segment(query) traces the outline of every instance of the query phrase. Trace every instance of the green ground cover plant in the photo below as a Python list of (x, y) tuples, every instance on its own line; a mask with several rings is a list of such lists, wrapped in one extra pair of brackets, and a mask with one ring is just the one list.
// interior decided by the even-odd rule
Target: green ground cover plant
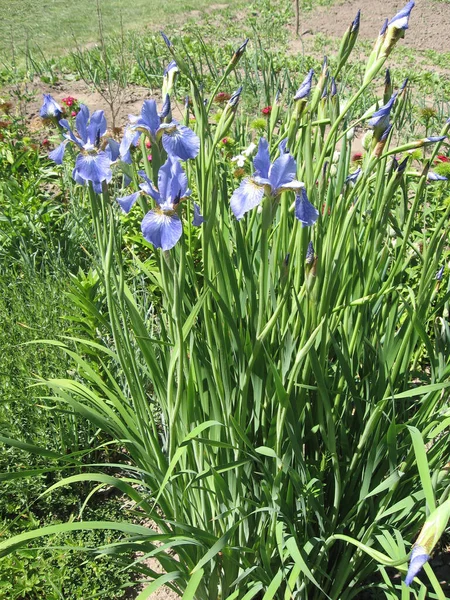
[[(169, 5), (159, 0), (152, 1), (151, 5), (143, 0), (138, 0), (132, 3), (121, 0), (100, 0), (96, 1), (82, 0), (77, 3), (75, 19), (73, 4), (60, 0), (55, 0), (48, 3), (44, 11), (40, 3), (34, 0), (13, 0), (1, 6), (2, 16), (0, 27), (0, 52), (6, 56), (14, 56), (19, 62), (27, 47), (37, 46), (49, 51), (55, 56), (62, 51), (68, 51), (73, 45), (74, 41), (79, 44), (93, 43), (98, 37), (98, 25), (97, 10), (101, 11), (102, 19), (106, 32), (117, 36), (125, 27), (127, 32), (134, 29), (140, 29), (172, 19), (191, 10), (205, 10), (212, 3), (205, 0), (194, 0), (187, 2), (176, 0)], [(222, 5), (228, 4), (227, 0), (223, 0)]]
[[(68, 522), (27, 530), (0, 542), (0, 551), (10, 562), (13, 550), (52, 534), (117, 531), (117, 538), (94, 540), (98, 557), (113, 557), (125, 565), (125, 575), (138, 570), (147, 586), (137, 596), (144, 599), (164, 583), (187, 599), (358, 598), (367, 590), (386, 598), (445, 598), (446, 594), (427, 562), (446, 526), (450, 509), (448, 497), (449, 278), (448, 115), (444, 105), (438, 110), (412, 104), (409, 85), (385, 72), (406, 27), (411, 3), (376, 36), (365, 63), (350, 58), (358, 37), (359, 15), (350, 24), (334, 56), (319, 65), (313, 58), (286, 58), (264, 48), (264, 37), (219, 51), (195, 32), (163, 39), (137, 38), (134, 53), (120, 60), (137, 61), (135, 73), (156, 90), (159, 81), (158, 105), (147, 99), (139, 120), (131, 120), (121, 141), (107, 134), (103, 115), (79, 106), (78, 116), (64, 120), (50, 97), (42, 107), (64, 142), (49, 155), (61, 166), (46, 167), (66, 200), (58, 224), (20, 197), (23, 214), (37, 212), (39, 256), (60, 256), (60, 261), (28, 261), (21, 213), (2, 203), (9, 232), (2, 247), (16, 267), (64, 264), (77, 276), (67, 289), (78, 310), (71, 322), (78, 330), (62, 340), (49, 332), (45, 351), (61, 350), (71, 365), (70, 373), (40, 373), (51, 392), (40, 398), (64, 418), (52, 457), (38, 435), (32, 451), (39, 461), (35, 477), (58, 473), (44, 497), (48, 503), (73, 489), (90, 505), (102, 491), (115, 489), (133, 505), (132, 513), (80, 512)], [(88, 61), (105, 67), (103, 82), (115, 77), (100, 51), (69, 57), (80, 73)], [(62, 440), (78, 423), (89, 423), (87, 437), (69, 445)], [(172, 121), (170, 101), (189, 95), (178, 123)], [(16, 451), (24, 446), (20, 427), (5, 441)], [(84, 255), (64, 251), (69, 232), (74, 232), (74, 248), (85, 247)], [(356, 153), (352, 145), (358, 128), (365, 130), (361, 151)], [(8, 485), (23, 485), (18, 472), (1, 475)], [(27, 154), (27, 182), (40, 158)], [(159, 560), (163, 576), (146, 562), (150, 557)], [(425, 577), (413, 579), (423, 566)]]

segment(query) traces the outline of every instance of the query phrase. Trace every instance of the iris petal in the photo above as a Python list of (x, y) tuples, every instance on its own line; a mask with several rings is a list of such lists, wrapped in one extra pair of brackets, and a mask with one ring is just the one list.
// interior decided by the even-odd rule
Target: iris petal
[(122, 198), (117, 198), (117, 201), (125, 213), (129, 213), (132, 207), (138, 198), (141, 192), (138, 191), (128, 196), (126, 196)]
[(409, 566), (405, 580), (405, 584), (409, 586), (418, 573), (419, 573), (423, 566), (430, 558), (426, 551), (423, 547), (418, 545), (414, 545), (411, 555), (410, 559)]
[(105, 146), (105, 151), (108, 156), (112, 162), (114, 162), (119, 158), (120, 154), (120, 147), (119, 143), (115, 140), (111, 138), (110, 138), (106, 147)]
[(171, 185), (170, 184), (171, 179), (172, 161), (169, 156), (167, 160), (160, 168), (158, 174), (158, 190), (162, 199), (166, 200), (170, 192)]
[(193, 207), (194, 211), (192, 224), (197, 227), (201, 226), (204, 221), (204, 219), (202, 215), (201, 216), (200, 208), (198, 204), (194, 202)]
[(120, 144), (120, 152), (121, 160), (130, 165), (132, 161), (131, 156), (129, 151), (131, 146), (136, 144), (141, 134), (141, 133), (136, 131), (129, 127), (127, 127), (125, 131), (124, 136)]
[(253, 161), (254, 168), (256, 174), (262, 178), (267, 179), (269, 175), (270, 161), (270, 155), (269, 151), (268, 142), (265, 138), (261, 138), (258, 147), (258, 151)]
[(45, 119), (46, 118), (55, 118), (59, 120), (62, 115), (62, 110), (60, 106), (54, 99), (50, 94), (43, 94), (44, 99), (43, 104), (40, 110), (40, 116)]
[(395, 93), (386, 104), (376, 111), (369, 120), (368, 123), (369, 126), (374, 127), (385, 128), (389, 122), (389, 118), (390, 112), (397, 96), (397, 93)]
[(112, 177), (112, 172), (110, 168), (111, 162), (109, 158), (105, 152), (100, 152), (95, 155), (87, 155), (79, 154), (76, 160), (75, 169), (79, 177), (87, 181), (91, 181), (93, 183), (99, 183), (103, 181), (109, 182)]
[(410, 1), (389, 21), (388, 26), (392, 26), (397, 29), (407, 29), (409, 20), (410, 14), (415, 4), (415, 1)]
[(76, 127), (79, 134), (85, 143), (87, 140), (87, 127), (89, 119), (89, 114), (90, 116), (89, 110), (87, 106), (82, 103), (76, 117)]
[(311, 69), (294, 96), (294, 100), (304, 99), (308, 97), (311, 90), (312, 80), (314, 73), (313, 69)]
[(297, 219), (301, 222), (303, 227), (307, 226), (311, 226), (317, 221), (319, 214), (317, 209), (309, 202), (305, 188), (301, 189), (301, 193), (296, 195), (295, 206), (295, 215)]
[(294, 180), (296, 173), (296, 166), (295, 159), (289, 154), (283, 154), (277, 159), (276, 159), (271, 168), (269, 173), (269, 177), (272, 188), (272, 193), (275, 195), (278, 190), (284, 186), (290, 183)]
[(200, 141), (197, 135), (192, 130), (185, 126), (177, 124), (174, 122), (170, 124), (162, 124), (159, 131), (163, 130), (162, 137), (162, 144), (167, 153), (167, 154), (184, 161), (195, 158), (198, 154), (200, 146)]
[(62, 164), (65, 151), (68, 140), (65, 140), (56, 148), (51, 152), (49, 154), (49, 158), (52, 160), (57, 164)]
[(139, 171), (138, 173), (145, 181), (139, 185), (140, 188), (143, 192), (151, 197), (159, 204), (161, 200), (161, 197), (159, 192), (153, 185), (152, 181), (149, 179), (144, 171)]
[(264, 193), (264, 188), (256, 184), (252, 179), (246, 178), (241, 183), (238, 189), (235, 190), (231, 198), (230, 203), (231, 208), (236, 218), (239, 220), (243, 217), (245, 213), (259, 205), (263, 199)]
[(85, 142), (90, 145), (97, 146), (99, 138), (105, 134), (107, 126), (106, 121), (103, 110), (97, 110), (92, 114), (90, 118), (89, 125), (87, 126)]
[(169, 94), (166, 94), (166, 97), (163, 105), (161, 110), (158, 115), (161, 120), (167, 117), (171, 109), (171, 105), (170, 98)]
[(83, 140), (80, 139), (74, 134), (70, 124), (69, 123), (66, 119), (61, 119), (59, 123), (59, 124), (68, 132), (63, 135), (69, 140), (69, 139), (73, 142), (81, 149), (83, 148), (83, 144), (84, 144)]
[(144, 238), (156, 247), (165, 250), (169, 250), (173, 248), (182, 235), (182, 224), (180, 219), (176, 213), (168, 214), (157, 209), (148, 212), (142, 221), (141, 228)]
[(154, 137), (160, 125), (160, 117), (158, 116), (157, 105), (154, 99), (144, 101), (142, 109), (140, 118), (136, 121), (136, 125), (144, 127), (148, 129)]

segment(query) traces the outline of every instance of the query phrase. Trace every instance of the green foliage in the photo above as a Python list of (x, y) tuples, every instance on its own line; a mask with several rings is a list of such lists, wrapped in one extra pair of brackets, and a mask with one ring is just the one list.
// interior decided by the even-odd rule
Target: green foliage
[(60, 178), (60, 174), (54, 164), (47, 159), (39, 140), (28, 131), (23, 120), (4, 115), (0, 140), (0, 169), (1, 173), (0, 186), (0, 272), (14, 265), (19, 269), (24, 268), (33, 271), (48, 268), (55, 269), (58, 262), (64, 262), (66, 266), (74, 268), (78, 265), (84, 264), (85, 254), (82, 248), (90, 245), (85, 231), (87, 214), (82, 201), (67, 212), (68, 191)]
[[(195, 121), (189, 121), (201, 138), (199, 157), (185, 164), (193, 199), (200, 203), (206, 220), (200, 233), (187, 220), (180, 244), (169, 252), (155, 251), (138, 233), (144, 206), (136, 207), (129, 216), (120, 215), (113, 197), (120, 192), (121, 172), (100, 197), (69, 183), (73, 157), (69, 157), (61, 187), (70, 199), (61, 216), (63, 229), (54, 231), (54, 218), (36, 217), (41, 229), (33, 244), (54, 254), (53, 240), (77, 229), (78, 215), (84, 215), (82, 231), (93, 263), (80, 270), (70, 253), (56, 252), (74, 271), (68, 293), (77, 310), (69, 317), (77, 340), (59, 340), (43, 347), (49, 354), (49, 371), (40, 371), (55, 396), (44, 401), (49, 420), (36, 419), (29, 397), (21, 421), (8, 436), (36, 442), (33, 457), (19, 453), (20, 443), (12, 438), (3, 513), (5, 520), (20, 509), (26, 516), (0, 545), (8, 580), (16, 578), (8, 593), (20, 593), (33, 582), (33, 593), (79, 598), (95, 587), (82, 577), (81, 555), (59, 549), (49, 563), (64, 572), (55, 589), (46, 587), (36, 549), (13, 555), (9, 552), (49, 535), (83, 535), (82, 543), (100, 546), (111, 559), (130, 564), (153, 582), (144, 594), (166, 582), (185, 598), (242, 600), (251, 598), (351, 600), (367, 589), (389, 598), (411, 595), (390, 569), (405, 573), (410, 546), (431, 511), (449, 496), (448, 470), (450, 355), (448, 244), (450, 208), (447, 183), (426, 183), (427, 168), (434, 163), (440, 146), (423, 146), (416, 138), (449, 131), (441, 107), (414, 106), (408, 89), (398, 95), (392, 115), (393, 130), (379, 146), (375, 133), (358, 160), (363, 172), (354, 183), (345, 180), (354, 170), (352, 136), (385, 100), (378, 93), (386, 56), (376, 52), (370, 66), (350, 59), (338, 76), (338, 95), (322, 97), (325, 74), (304, 103), (293, 103), (293, 94), (311, 65), (321, 74), (317, 61), (306, 57), (285, 57), (282, 45), (267, 49), (274, 35), (269, 4), (263, 3), (249, 25), (258, 35), (236, 70), (229, 67), (235, 43), (216, 44), (218, 25), (211, 22), (206, 41), (192, 25), (172, 37), (172, 52), (182, 70), (176, 94), (190, 94)], [(293, 194), (264, 200), (261, 214), (254, 210), (238, 223), (229, 212), (229, 198), (243, 175), (252, 173), (249, 160), (239, 174), (231, 160), (254, 138), (255, 130), (268, 138), (272, 160), (279, 155), (278, 142), (286, 138), (309, 197), (321, 214), (314, 228), (304, 228), (293, 218)], [(95, 82), (124, 82), (117, 57), (130, 80), (158, 88), (163, 68), (172, 57), (156, 36), (133, 36), (128, 47), (114, 40), (64, 59), (66, 67)], [(113, 488), (130, 499), (134, 513), (101, 511), (98, 503), (79, 520), (80, 498)], [(213, 103), (218, 91), (232, 91), (242, 83), (245, 89), (240, 107), (222, 132), (224, 108)], [(28, 195), (20, 199), (6, 221), (19, 234), (17, 247), (26, 248), (27, 230), (20, 224), (24, 211), (37, 212)], [(134, 168), (159, 169), (157, 154), (149, 166), (144, 147), (133, 149), (133, 190), (137, 185)], [(107, 573), (119, 563), (94, 563), (100, 570), (99, 593), (111, 595)], [(39, 321), (51, 300), (31, 281), (39, 306), (34, 321)], [(9, 369), (25, 374), (31, 358), (13, 355)], [(158, 559), (167, 575), (161, 576), (135, 553)], [(442, 599), (445, 593), (427, 566), (432, 596)], [(43, 174), (36, 159), (24, 172), (25, 182)], [(35, 517), (43, 507), (61, 507), (52, 521)], [(291, 7), (284, 2), (277, 15), (280, 28), (289, 19)], [(19, 265), (27, 261), (4, 241), (4, 249)], [(265, 104), (274, 107), (269, 118), (255, 122)], [(425, 597), (425, 584), (414, 582), (413, 597)], [(339, 56), (329, 59), (329, 77), (341, 66)], [(25, 467), (35, 470), (31, 484), (20, 478)], [(80, 538), (59, 538), (52, 544), (80, 544)], [(304, 262), (309, 241), (314, 242), (314, 260)], [(38, 504), (29, 506), (44, 487), (52, 486)], [(98, 446), (92, 465), (83, 449)], [(57, 363), (61, 349), (71, 362)], [(21, 317), (13, 299), (13, 322)], [(441, 265), (446, 266), (441, 281), (435, 278)], [(407, 161), (402, 171), (392, 157)], [(393, 78), (398, 89), (401, 68)]]

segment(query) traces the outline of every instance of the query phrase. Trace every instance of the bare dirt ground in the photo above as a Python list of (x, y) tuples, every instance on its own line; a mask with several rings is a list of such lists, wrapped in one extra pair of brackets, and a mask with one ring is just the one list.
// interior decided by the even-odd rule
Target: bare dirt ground
[[(310, 13), (301, 13), (300, 27), (302, 32), (310, 31), (312, 36), (319, 33), (332, 37), (341, 37), (354, 18), (358, 10), (361, 9), (360, 35), (362, 39), (375, 39), (386, 18), (391, 18), (406, 4), (406, 0), (394, 0), (390, 3), (383, 0), (347, 0), (343, 2), (337, 2), (330, 6), (322, 6)], [(436, 0), (417, 0), (411, 15), (409, 28), (406, 32), (405, 39), (399, 43), (419, 51), (428, 49), (442, 52), (450, 52), (450, 4)]]

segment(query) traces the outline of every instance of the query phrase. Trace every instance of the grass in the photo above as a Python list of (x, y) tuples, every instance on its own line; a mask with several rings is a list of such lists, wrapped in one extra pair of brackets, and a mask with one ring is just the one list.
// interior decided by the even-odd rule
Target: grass
[[(63, 0), (49, 0), (43, 4), (37, 0), (13, 0), (2, 7), (2, 18), (0, 22), (0, 53), (10, 55), (14, 53), (22, 54), (28, 45), (38, 45), (49, 55), (57, 55), (62, 51), (69, 51), (74, 45), (75, 39), (78, 45), (98, 41), (98, 25), (96, 4), (95, 0), (80, 0), (74, 3)], [(193, 10), (206, 10), (214, 0), (174, 0), (169, 3), (162, 0), (135, 0), (131, 2), (124, 0), (99, 0), (105, 34), (119, 34), (122, 22), (125, 36), (131, 30), (140, 30), (157, 25), (166, 26), (178, 20), (182, 23), (183, 15)], [(237, 5), (236, 0), (221, 0), (221, 5)]]

